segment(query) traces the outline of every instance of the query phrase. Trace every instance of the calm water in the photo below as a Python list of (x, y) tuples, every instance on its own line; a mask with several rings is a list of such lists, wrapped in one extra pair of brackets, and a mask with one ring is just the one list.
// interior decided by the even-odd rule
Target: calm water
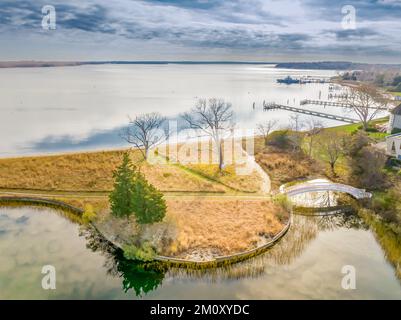
[[(124, 144), (117, 134), (127, 123), (127, 117), (146, 112), (157, 111), (172, 119), (193, 106), (198, 97), (221, 97), (232, 103), (236, 114), (236, 121), (239, 127), (246, 129), (253, 129), (256, 123), (268, 119), (278, 119), (283, 126), (288, 125), (290, 113), (286, 111), (262, 112), (263, 100), (298, 106), (301, 99), (318, 99), (320, 92), (322, 100), (327, 100), (328, 92), (328, 84), (285, 85), (276, 83), (276, 79), (290, 75), (296, 77), (306, 75), (317, 76), (334, 76), (336, 71), (319, 71), (275, 69), (271, 66), (233, 65), (171, 65), (108, 65), (50, 68), (34, 68), (0, 69), (0, 93), (2, 98), (0, 106), (0, 157), (48, 152), (52, 152), (120, 147)], [(327, 108), (316, 106), (308, 106), (308, 108), (342, 115), (345, 111), (340, 108)], [(326, 126), (342, 124), (332, 120), (322, 120)], [(252, 107), (254, 101), (257, 105), (254, 111)]]
[[(0, 208), (0, 299), (22, 298), (59, 299), (66, 298), (87, 299), (134, 299), (138, 298), (153, 299), (207, 299), (274, 299), (296, 299), (348, 299), (352, 298), (371, 299), (401, 299), (401, 286), (390, 263), (386, 261), (384, 253), (372, 233), (359, 219), (351, 215), (342, 215), (327, 217), (309, 217), (295, 216), (293, 225), (285, 237), (273, 248), (261, 256), (227, 268), (207, 271), (188, 271), (176, 269), (156, 271), (123, 259), (96, 236), (93, 232), (85, 231), (62, 215), (51, 209), (22, 208)], [(57, 273), (57, 289), (53, 291), (41, 290), (41, 267), (48, 264), (55, 266)], [(353, 265), (356, 269), (356, 290), (342, 290), (341, 285), (343, 265)]]

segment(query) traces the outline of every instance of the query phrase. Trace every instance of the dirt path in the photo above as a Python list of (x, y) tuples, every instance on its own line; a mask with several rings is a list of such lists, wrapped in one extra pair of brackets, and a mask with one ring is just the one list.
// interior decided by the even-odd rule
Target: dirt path
[[(232, 188), (228, 187), (230, 191), (225, 193), (201, 192), (194, 192), (162, 191), (162, 192), (166, 198), (184, 198), (191, 199), (195, 198), (212, 199), (217, 199), (221, 198), (226, 199), (246, 199), (250, 200), (255, 199), (255, 200), (266, 199), (266, 195), (270, 195), (271, 189), (271, 180), (269, 176), (255, 160), (255, 156), (250, 156), (242, 147), (236, 150), (242, 150), (248, 159), (248, 169), (254, 170), (259, 174), (262, 179), (262, 183), (259, 192), (255, 193), (251, 193), (236, 191)], [(64, 190), (57, 191), (26, 189), (0, 189), (0, 196), (26, 196), (37, 197), (60, 198), (78, 198), (101, 199), (107, 198), (109, 194), (109, 191), (62, 191)], [(212, 181), (215, 183), (224, 184), (218, 181)], [(206, 179), (204, 176), (199, 178)]]
[[(24, 196), (37, 197), (60, 198), (80, 198), (99, 199), (103, 199), (108, 197), (108, 193), (103, 193), (91, 194), (87, 192), (65, 192), (65, 193), (58, 191), (46, 191), (48, 192), (33, 190), (6, 190), (2, 189), (4, 190), (0, 190), (0, 196)], [(217, 194), (197, 192), (193, 192), (189, 193), (185, 192), (180, 193), (178, 192), (163, 192), (165, 198), (183, 198), (192, 199), (196, 198), (211, 199), (222, 199), (220, 198), (229, 199), (266, 199), (266, 195), (257, 193), (253, 194), (245, 193), (227, 193)]]
[(254, 156), (249, 155), (244, 149), (242, 149), (244, 153), (248, 158), (248, 165), (250, 165), (252, 169), (256, 171), (260, 176), (262, 178), (262, 182), (261, 186), (260, 191), (263, 194), (270, 194), (271, 190), (271, 180), (268, 174), (263, 169), (256, 161)]

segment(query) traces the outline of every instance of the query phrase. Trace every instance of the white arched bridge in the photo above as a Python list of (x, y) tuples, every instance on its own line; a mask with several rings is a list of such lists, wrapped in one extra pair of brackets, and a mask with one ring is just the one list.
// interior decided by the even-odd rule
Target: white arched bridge
[(330, 181), (323, 179), (312, 180), (303, 182), (293, 185), (287, 186), (283, 184), (280, 188), (280, 192), (289, 196), (293, 196), (309, 192), (329, 191), (346, 193), (357, 199), (371, 198), (373, 194), (367, 192), (363, 189), (359, 189), (348, 185), (338, 183), (334, 183)]

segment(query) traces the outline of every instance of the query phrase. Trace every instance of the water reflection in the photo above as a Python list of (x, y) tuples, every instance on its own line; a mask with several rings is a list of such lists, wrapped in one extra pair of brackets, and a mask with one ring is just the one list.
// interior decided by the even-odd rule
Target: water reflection
[(162, 282), (164, 278), (164, 272), (163, 267), (156, 263), (143, 263), (125, 259), (121, 251), (121, 250), (115, 248), (91, 227), (86, 226), (81, 228), (81, 236), (84, 236), (87, 241), (87, 248), (91, 249), (94, 252), (100, 252), (105, 258), (105, 262), (104, 267), (109, 275), (116, 277), (121, 278), (122, 282), (122, 287), (125, 293), (127, 293), (131, 290), (135, 291), (135, 295), (140, 297), (156, 289)]
[[(68, 215), (58, 215), (51, 209), (15, 208), (0, 208), (0, 251), (2, 257), (0, 263), (0, 299), (111, 299), (150, 298), (155, 299), (184, 298), (278, 299), (287, 298), (390, 298), (401, 297), (401, 288), (395, 277), (394, 262), (391, 266), (387, 261), (400, 261), (399, 242), (396, 238), (389, 247), (383, 244), (389, 244), (388, 229), (383, 229), (381, 234), (376, 226), (373, 234), (357, 215), (347, 214), (320, 217), (308, 216), (294, 216), (291, 228), (280, 242), (264, 254), (238, 264), (214, 269), (202, 270), (192, 270), (172, 268), (156, 263), (140, 263), (124, 259), (123, 255), (92, 229), (71, 223)], [(344, 292), (341, 288), (341, 267), (345, 264), (353, 264), (358, 270), (358, 291)], [(40, 286), (42, 265), (50, 263), (57, 268), (57, 289), (52, 292), (42, 290)], [(378, 238), (386, 252), (382, 251), (372, 235), (386, 235)]]
[(81, 233), (87, 240), (87, 247), (96, 252), (100, 252), (105, 258), (105, 267), (109, 275), (121, 278), (123, 288), (125, 292), (133, 290), (137, 296), (141, 296), (158, 288), (165, 278), (173, 278), (186, 279), (201, 278), (213, 283), (229, 279), (233, 280), (262, 277), (270, 267), (289, 265), (294, 262), (317, 236), (320, 231), (331, 231), (341, 228), (367, 230), (367, 226), (357, 215), (346, 213), (336, 215), (315, 217), (299, 216), (294, 216), (292, 225), (286, 235), (272, 248), (263, 254), (242, 262), (217, 268), (207, 269), (188, 269), (172, 267), (157, 263), (141, 263), (128, 260), (124, 258), (120, 250), (114, 248), (92, 228), (82, 228)]
[(168, 272), (168, 276), (173, 276), (186, 277), (190, 278), (195, 276), (205, 278), (213, 282), (223, 279), (253, 278), (264, 275), (267, 269), (277, 266), (283, 266), (292, 264), (305, 251), (308, 246), (317, 236), (320, 231), (333, 231), (340, 228), (355, 229), (368, 229), (368, 226), (357, 216), (353, 214), (346, 213), (336, 215), (315, 217), (299, 216), (293, 216), (293, 222), (287, 234), (273, 247), (263, 254), (242, 262), (222, 267), (209, 270), (191, 270), (176, 268), (170, 268)]
[(334, 207), (338, 205), (337, 198), (338, 196), (336, 192), (330, 191), (319, 191), (317, 192), (308, 192), (296, 195), (290, 197), (292, 203), (296, 206), (300, 206), (313, 208), (317, 208)]

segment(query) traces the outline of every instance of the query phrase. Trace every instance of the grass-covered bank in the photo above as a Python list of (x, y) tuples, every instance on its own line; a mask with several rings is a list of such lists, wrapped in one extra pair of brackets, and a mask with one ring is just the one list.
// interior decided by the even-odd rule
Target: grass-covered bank
[[(91, 192), (111, 192), (113, 185), (113, 172), (117, 167), (125, 150), (90, 152), (46, 156), (0, 159), (0, 189), (22, 189), (46, 191)], [(176, 163), (156, 164), (152, 165), (143, 161), (140, 152), (136, 150), (131, 150), (130, 155), (133, 163), (139, 163), (142, 171), (151, 184), (163, 192), (255, 192), (259, 191), (260, 178), (257, 173), (253, 172), (249, 175), (237, 176), (233, 165), (227, 166), (221, 174), (216, 164), (193, 164), (184, 166)]]
[[(115, 171), (120, 165), (126, 150), (116, 151), (92, 152), (36, 157), (24, 157), (0, 160), (0, 192), (11, 196), (29, 194), (61, 201), (83, 210), (85, 216), (94, 223), (99, 230), (110, 238), (126, 247), (127, 255), (146, 259), (154, 253), (180, 258), (188, 258), (203, 260), (216, 256), (229, 255), (253, 249), (268, 242), (284, 228), (289, 218), (288, 212), (279, 202), (275, 202), (268, 196), (260, 194), (262, 179), (256, 170), (246, 175), (236, 175), (235, 165), (228, 165), (220, 172), (216, 164), (184, 164), (168, 161), (163, 164), (151, 164), (143, 161), (140, 153), (134, 150), (129, 151), (129, 158), (132, 163), (151, 186), (168, 195), (165, 199), (166, 209), (165, 216), (159, 221), (142, 225), (138, 221), (137, 216), (119, 218), (110, 214), (113, 210), (108, 195), (116, 188)], [(137, 243), (146, 244), (138, 249)]]

